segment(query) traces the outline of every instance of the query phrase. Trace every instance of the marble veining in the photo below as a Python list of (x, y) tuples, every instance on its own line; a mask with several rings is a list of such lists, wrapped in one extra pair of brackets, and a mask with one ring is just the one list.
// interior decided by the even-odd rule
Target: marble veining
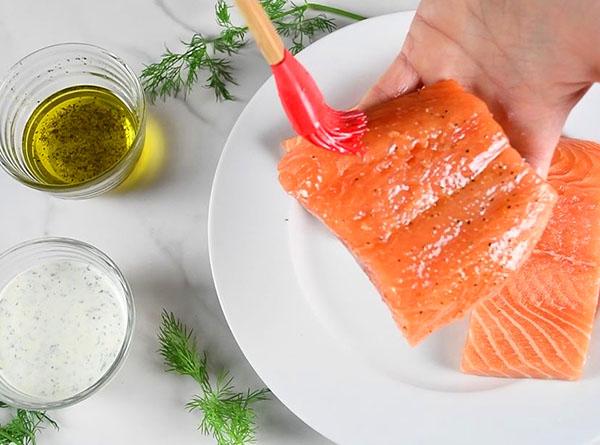
[(165, 2), (164, 0), (154, 0), (154, 4), (168, 17), (170, 18), (176, 23), (180, 25), (184, 28), (193, 33), (196, 32), (196, 29), (177, 16), (170, 8)]

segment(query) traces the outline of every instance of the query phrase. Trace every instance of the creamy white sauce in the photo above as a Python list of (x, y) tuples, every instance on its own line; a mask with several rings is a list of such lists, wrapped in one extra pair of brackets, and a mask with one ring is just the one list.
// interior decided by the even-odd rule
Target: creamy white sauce
[(25, 271), (13, 278), (0, 292), (0, 378), (20, 392), (47, 401), (58, 401), (75, 395), (96, 383), (113, 363), (121, 348), (125, 337), (127, 313), (121, 290), (101, 269), (83, 262), (56, 260), (41, 264)]

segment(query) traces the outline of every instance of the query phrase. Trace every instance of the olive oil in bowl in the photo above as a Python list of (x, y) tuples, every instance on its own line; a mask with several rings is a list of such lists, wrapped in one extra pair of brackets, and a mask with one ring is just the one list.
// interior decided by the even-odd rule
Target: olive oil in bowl
[(134, 114), (118, 96), (106, 88), (88, 85), (81, 85), (61, 90), (42, 101), (31, 115), (25, 127), (23, 139), (24, 160), (29, 170), (42, 182), (48, 185), (78, 185), (97, 178), (112, 169), (127, 153), (133, 145), (139, 123)]
[(49, 46), (34, 52), (17, 62), (0, 82), (0, 166), (11, 176), (26, 186), (66, 199), (88, 199), (115, 189), (125, 181), (137, 167), (144, 150), (147, 114), (143, 89), (133, 71), (117, 56), (92, 44), (67, 43)]

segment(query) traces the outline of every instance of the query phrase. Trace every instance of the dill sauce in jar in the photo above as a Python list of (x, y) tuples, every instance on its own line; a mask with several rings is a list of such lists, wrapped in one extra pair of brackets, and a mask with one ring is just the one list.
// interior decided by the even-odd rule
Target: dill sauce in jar
[(110, 259), (93, 247), (70, 239), (50, 238), (22, 244), (0, 255), (0, 399), (18, 407), (44, 409), (69, 405), (86, 397), (108, 381), (123, 360), (131, 338), (133, 322), (133, 308), (131, 292), (124, 278)]
[(27, 186), (65, 198), (90, 198), (114, 189), (128, 177), (140, 157), (143, 148), (146, 122), (146, 106), (142, 87), (130, 68), (114, 55), (96, 46), (84, 44), (61, 44), (44, 48), (29, 55), (12, 67), (0, 88), (0, 163), (9, 174)]

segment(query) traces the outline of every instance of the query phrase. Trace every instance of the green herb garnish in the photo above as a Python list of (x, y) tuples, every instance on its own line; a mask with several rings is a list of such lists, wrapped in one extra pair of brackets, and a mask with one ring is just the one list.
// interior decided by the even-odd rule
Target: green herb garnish
[[(43, 412), (37, 411), (29, 411), (21, 409), (17, 409), (14, 417), (7, 423), (0, 426), (0, 445), (36, 445), (36, 434), (45, 427), (47, 423), (58, 430), (58, 425)], [(0, 408), (10, 408), (9, 406), (0, 401)]]
[[(216, 20), (221, 30), (217, 36), (208, 37), (201, 33), (194, 34), (189, 41), (183, 42), (184, 50), (179, 53), (166, 49), (159, 62), (146, 66), (141, 75), (141, 79), (145, 90), (151, 101), (169, 96), (175, 96), (180, 93), (187, 94), (199, 80), (201, 75), (204, 87), (212, 89), (217, 100), (232, 100), (233, 96), (228, 87), (236, 84), (232, 60), (247, 43), (248, 28), (237, 26), (232, 23), (229, 10), (231, 6), (224, 0), (218, 0), (215, 7)], [(363, 16), (341, 9), (309, 2), (295, 4), (286, 0), (262, 0), (262, 4), (280, 34), (290, 41), (290, 52), (297, 53), (320, 34), (334, 31), (337, 26), (334, 20), (324, 14), (331, 14), (353, 20), (363, 20)]]
[(216, 379), (215, 384), (211, 383), (207, 368), (207, 356), (198, 352), (192, 330), (189, 329), (171, 313), (164, 310), (158, 335), (160, 346), (159, 352), (164, 359), (168, 371), (193, 378), (200, 386), (201, 392), (197, 395), (186, 405), (190, 411), (200, 410), (203, 416), (199, 428), (203, 433), (212, 435), (219, 445), (240, 445), (252, 442), (255, 438), (255, 415), (252, 405), (256, 402), (268, 399), (269, 389), (263, 389), (239, 393), (234, 390), (233, 379), (227, 371), (221, 373)]

